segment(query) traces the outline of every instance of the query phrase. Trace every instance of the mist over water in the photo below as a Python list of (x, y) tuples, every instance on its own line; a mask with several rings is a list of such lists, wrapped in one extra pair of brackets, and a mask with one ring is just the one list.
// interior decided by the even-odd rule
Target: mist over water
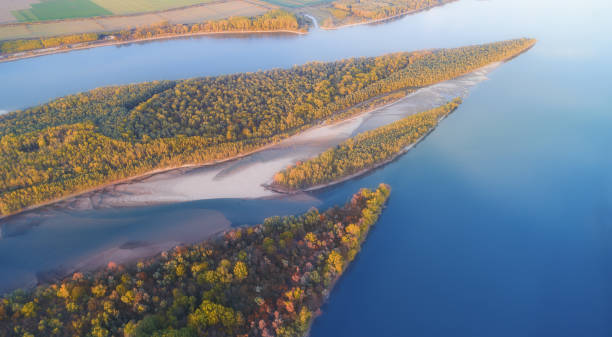
[[(338, 283), (312, 330), (311, 336), (556, 336), (612, 336), (612, 157), (610, 153), (612, 121), (609, 81), (612, 71), (609, 60), (612, 5), (609, 1), (489, 1), (461, 0), (451, 4), (385, 24), (355, 27), (333, 31), (315, 31), (305, 36), (275, 36), (236, 38), (195, 38), (94, 49), (0, 64), (0, 109), (11, 110), (37, 104), (55, 97), (104, 85), (198, 76), (290, 66), (313, 60), (327, 61), (352, 56), (380, 55), (387, 52), (458, 46), (526, 36), (539, 39), (533, 49), (485, 75), (489, 80), (472, 87), (462, 105), (416, 148), (392, 163), (365, 176), (322, 191), (289, 199), (213, 199), (139, 207), (81, 209), (81, 205), (62, 205), (4, 223), (0, 245), (0, 288), (32, 282), (38, 270), (76, 263), (137, 240), (152, 243), (185, 239), (184, 232), (195, 239), (209, 232), (206, 217), (225, 218), (230, 224), (255, 223), (267, 216), (299, 213), (313, 206), (323, 208), (344, 202), (361, 187), (373, 187), (382, 181), (392, 186), (390, 202), (355, 261)], [(291, 160), (280, 149), (208, 171), (194, 171), (187, 185), (209, 176), (211, 185), (229, 177), (237, 179), (280, 158)], [(390, 121), (416, 108), (407, 99), (340, 131), (341, 137)], [(424, 100), (456, 94), (442, 85), (417, 92)], [(317, 134), (291, 146), (318, 147)], [(193, 186), (197, 197), (211, 192), (208, 183)], [(169, 197), (182, 196), (160, 189)]]

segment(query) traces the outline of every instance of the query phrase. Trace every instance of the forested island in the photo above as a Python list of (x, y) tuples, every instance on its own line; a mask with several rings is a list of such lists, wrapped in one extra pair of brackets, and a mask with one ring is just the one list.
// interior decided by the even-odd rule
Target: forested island
[(376, 57), (354, 58), (328, 63), (315, 62), (291, 68), (175, 81), (161, 81), (101, 88), (57, 99), (42, 105), (0, 116), (0, 211), (6, 215), (37, 205), (125, 179), (157, 171), (191, 165), (201, 165), (230, 159), (256, 151), (307, 128), (329, 120), (348, 117), (360, 111), (351, 107), (398, 92), (426, 86), (462, 75), (486, 65), (513, 57), (528, 49), (536, 42), (532, 39), (518, 39), (458, 48), (397, 53)]
[(292, 192), (326, 186), (330, 184), (367, 171), (390, 161), (405, 151), (407, 147), (412, 146), (432, 131), (440, 121), (457, 108), (462, 102), (461, 98), (456, 98), (450, 102), (439, 107), (412, 115), (387, 125), (359, 134), (328, 150), (313, 158), (295, 164), (276, 174), (269, 188), (281, 192)]
[(442, 5), (457, 0), (392, 0), (388, 1), (374, 0), (336, 0), (321, 9), (327, 17), (321, 22), (321, 27), (325, 29), (336, 28), (343, 26), (375, 22), (384, 20), (399, 16), (408, 14)]
[(85, 47), (92, 47), (100, 44), (121, 43), (151, 39), (201, 34), (231, 32), (288, 32), (303, 33), (307, 31), (308, 23), (304, 19), (284, 10), (270, 10), (262, 15), (251, 17), (231, 17), (227, 19), (215, 20), (192, 24), (171, 24), (164, 22), (154, 25), (125, 30), (102, 33), (89, 33), (68, 35), (45, 38), (11, 40), (0, 43), (0, 56), (8, 57), (39, 50), (64, 50), (68, 48)]
[(376, 190), (361, 189), (343, 208), (334, 207), (320, 214), (315, 208), (300, 216), (276, 217), (269, 218), (259, 225), (234, 229), (225, 233), (222, 237), (198, 244), (178, 247), (157, 257), (124, 266), (109, 263), (108, 267), (93, 273), (76, 273), (69, 278), (49, 285), (42, 285), (33, 290), (20, 290), (0, 298), (0, 336), (92, 336), (96, 337), (119, 336), (131, 337), (142, 336), (174, 337), (203, 336), (304, 336), (334, 284), (358, 252), (370, 229), (376, 222), (390, 193), (390, 188), (382, 183)]

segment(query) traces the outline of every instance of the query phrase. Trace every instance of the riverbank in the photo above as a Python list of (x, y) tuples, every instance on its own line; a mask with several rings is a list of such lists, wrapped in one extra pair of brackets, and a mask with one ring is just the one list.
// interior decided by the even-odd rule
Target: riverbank
[[(127, 40), (123, 41), (103, 39), (90, 42), (84, 42), (68, 45), (2, 55), (0, 55), (0, 63), (16, 61), (37, 57), (88, 49), (100, 47), (115, 46), (136, 43), (142, 43), (179, 38), (203, 36), (228, 35), (275, 34), (287, 34), (304, 35), (308, 34), (311, 25), (307, 25), (304, 29), (292, 30), (283, 29), (271, 30), (249, 30), (231, 31), (209, 32), (199, 32), (180, 34), (172, 34), (148, 38)], [(306, 12), (301, 14), (312, 22), (314, 29), (332, 30), (362, 25), (374, 24), (417, 13), (447, 4), (443, 3), (434, 6), (416, 10), (412, 10), (384, 18), (365, 21), (329, 27), (327, 26), (319, 26), (316, 18)]]
[(153, 242), (145, 241), (129, 241), (117, 246), (106, 249), (98, 253), (80, 259), (67, 266), (37, 273), (35, 285), (39, 285), (57, 282), (62, 280), (77, 272), (94, 272), (110, 266), (129, 265), (133, 264), (144, 259), (153, 258), (165, 251), (169, 251), (179, 246), (188, 245), (218, 238), (231, 228), (232, 223), (220, 212), (211, 210), (204, 213), (200, 221), (207, 226), (201, 226), (196, 235), (189, 233), (184, 235), (180, 238), (174, 238), (168, 241)]
[(308, 33), (307, 31), (297, 30), (286, 30), (270, 30), (238, 31), (206, 32), (188, 33), (184, 34), (160, 36), (148, 38), (123, 41), (96, 41), (91, 43), (70, 45), (71, 46), (57, 47), (49, 48), (27, 52), (22, 52), (9, 55), (0, 55), (0, 63), (16, 61), (31, 58), (69, 52), (73, 51), (90, 49), (95, 48), (102, 47), (123, 45), (135, 43), (141, 43), (178, 38), (194, 37), (201, 36), (228, 35), (284, 34), (304, 35)]
[(420, 9), (406, 11), (398, 14), (383, 18), (377, 19), (368, 20), (359, 22), (330, 26), (321, 26), (320, 28), (324, 30), (333, 30), (350, 27), (364, 25), (380, 23), (395, 19), (400, 18), (404, 16), (415, 14), (448, 4), (452, 2), (459, 1), (457, 0), (453, 0), (448, 2), (439, 4), (433, 6)]

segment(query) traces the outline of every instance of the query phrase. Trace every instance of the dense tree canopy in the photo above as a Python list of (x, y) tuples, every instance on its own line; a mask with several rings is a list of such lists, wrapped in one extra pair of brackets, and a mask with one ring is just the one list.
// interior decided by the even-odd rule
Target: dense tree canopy
[(22, 39), (2, 42), (0, 45), (0, 54), (8, 54), (21, 52), (39, 49), (56, 47), (78, 43), (89, 42), (98, 40), (102, 37), (96, 33), (86, 33), (82, 34), (77, 34), (47, 38), (33, 39)]
[(323, 8), (332, 16), (323, 22), (323, 27), (331, 27), (341, 25), (388, 18), (398, 15), (442, 5), (455, 0), (362, 0), (335, 0), (328, 6)]
[(442, 106), (423, 112), (412, 115), (390, 124), (373, 130), (367, 131), (347, 140), (335, 147), (330, 149), (315, 157), (291, 166), (275, 175), (272, 187), (277, 189), (290, 191), (300, 189), (307, 189), (315, 186), (329, 183), (376, 166), (393, 158), (399, 154), (408, 146), (413, 144), (423, 137), (436, 127), (440, 119), (444, 118), (461, 104), (461, 99), (457, 98)]
[(326, 63), (315, 62), (291, 68), (185, 80), (157, 82), (102, 88), (60, 98), (36, 107), (0, 116), (0, 211), (5, 214), (76, 192), (157, 169), (222, 160), (258, 149), (325, 120), (343, 118), (359, 110), (349, 108), (403, 90), (412, 89), (454, 78), (488, 64), (515, 56), (531, 46), (535, 40), (520, 39), (467, 47), (391, 54), (378, 57), (356, 58)]
[(389, 186), (381, 185), (375, 191), (361, 190), (342, 208), (333, 208), (321, 214), (314, 209), (300, 216), (267, 218), (262, 225), (233, 229), (219, 238), (195, 245), (179, 247), (158, 257), (123, 267), (110, 264), (108, 268), (89, 274), (76, 273), (71, 277), (53, 284), (40, 286), (31, 291), (17, 291), (0, 298), (0, 336), (126, 336), (166, 336), (303, 336), (336, 280), (357, 254), (371, 227), (377, 220), (390, 192)]

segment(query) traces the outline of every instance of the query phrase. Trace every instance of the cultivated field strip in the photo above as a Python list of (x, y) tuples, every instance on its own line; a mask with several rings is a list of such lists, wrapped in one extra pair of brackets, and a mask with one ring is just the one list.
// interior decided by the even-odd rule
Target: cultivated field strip
[(119, 16), (63, 20), (35, 23), (17, 23), (0, 25), (0, 40), (6, 40), (45, 37), (84, 33), (115, 31), (141, 26), (147, 26), (166, 21), (173, 24), (182, 23), (193, 23), (224, 18), (234, 16), (254, 16), (262, 14), (277, 7), (268, 3), (256, 0), (228, 0), (226, 1), (216, 1), (201, 5), (153, 13)]

